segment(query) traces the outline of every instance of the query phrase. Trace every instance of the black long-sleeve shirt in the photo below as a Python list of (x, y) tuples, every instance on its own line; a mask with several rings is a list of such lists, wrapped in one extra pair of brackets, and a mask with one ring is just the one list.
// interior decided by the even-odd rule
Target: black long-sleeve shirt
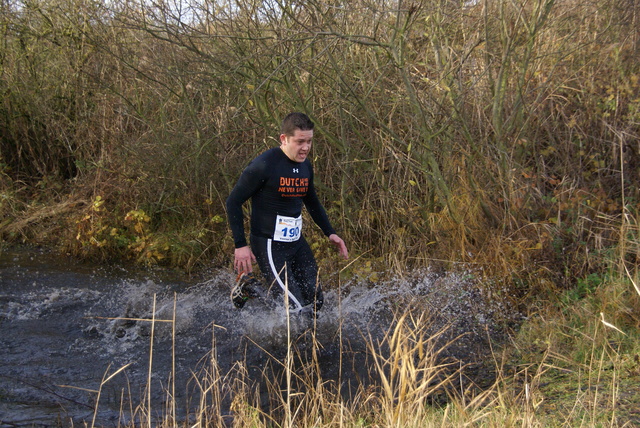
[(270, 149), (257, 157), (246, 167), (226, 201), (228, 219), (234, 239), (235, 247), (239, 248), (247, 245), (244, 228), (242, 206), (250, 197), (252, 202), (251, 221), (251, 234), (266, 238), (273, 238), (277, 215), (296, 218), (300, 216), (303, 202), (314, 221), (327, 237), (335, 232), (316, 193), (313, 182), (313, 169), (308, 159), (300, 163), (290, 160), (279, 147)]

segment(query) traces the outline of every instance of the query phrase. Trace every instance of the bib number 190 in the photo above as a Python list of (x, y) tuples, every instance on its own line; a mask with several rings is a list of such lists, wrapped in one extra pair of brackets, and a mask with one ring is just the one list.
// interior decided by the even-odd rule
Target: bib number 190
[(274, 234), (274, 241), (287, 242), (292, 242), (296, 241), (300, 238), (301, 234), (302, 226), (302, 215), (297, 218), (281, 216), (277, 216)]
[(286, 228), (286, 227), (282, 229), (282, 235), (289, 238), (294, 238), (297, 236), (299, 236), (299, 232), (300, 232), (298, 227), (292, 228)]

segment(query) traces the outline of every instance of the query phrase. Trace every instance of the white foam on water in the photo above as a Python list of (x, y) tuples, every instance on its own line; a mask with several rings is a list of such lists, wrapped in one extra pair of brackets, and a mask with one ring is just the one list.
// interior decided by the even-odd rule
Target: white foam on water
[[(5, 286), (0, 293), (0, 318), (5, 326), (27, 337), (20, 341), (7, 336), (4, 373), (16, 377), (33, 372), (40, 380), (95, 389), (109, 366), (113, 371), (130, 362), (126, 381), (137, 387), (145, 384), (151, 337), (151, 320), (154, 316), (154, 370), (152, 377), (157, 385), (165, 382), (171, 366), (172, 339), (176, 340), (177, 365), (183, 376), (189, 379), (212, 349), (212, 331), (216, 337), (216, 354), (221, 363), (228, 367), (245, 357), (250, 359), (246, 364), (258, 367), (266, 361), (260, 348), (269, 351), (287, 349), (288, 340), (295, 341), (313, 325), (321, 346), (335, 349), (325, 355), (334, 360), (336, 344), (342, 339), (358, 345), (352, 347), (354, 354), (363, 350), (368, 338), (378, 339), (394, 326), (394, 316), (410, 310), (424, 310), (432, 317), (434, 332), (449, 325), (452, 338), (464, 334), (460, 347), (453, 350), (454, 355), (472, 355), (476, 347), (486, 344), (487, 334), (502, 328), (495, 320), (519, 317), (498, 295), (506, 290), (493, 290), (493, 295), (485, 292), (471, 272), (435, 273), (427, 269), (376, 283), (355, 279), (336, 287), (325, 287), (325, 302), (315, 321), (305, 316), (288, 316), (282, 302), (270, 303), (257, 299), (249, 301), (243, 309), (236, 309), (228, 296), (235, 276), (228, 270), (215, 271), (208, 280), (195, 284), (164, 283), (157, 280), (123, 278), (126, 272), (116, 278), (77, 273), (70, 277), (57, 271), (18, 269), (13, 264), (0, 278)], [(26, 389), (16, 397), (28, 398), (34, 391), (16, 381), (14, 386)], [(254, 342), (253, 353), (244, 353), (248, 342)], [(51, 345), (59, 343), (60, 348), (34, 351)], [(175, 337), (173, 324), (162, 321), (174, 318), (175, 305)], [(48, 328), (38, 332), (40, 323)], [(86, 399), (78, 393), (76, 400)], [(57, 335), (51, 340), (51, 329)], [(46, 367), (52, 360), (56, 366)], [(51, 398), (43, 393), (42, 398)]]
[(6, 305), (3, 309), (3, 316), (9, 321), (32, 320), (40, 319), (48, 312), (63, 312), (72, 306), (81, 305), (96, 299), (99, 293), (92, 290), (64, 287), (59, 288), (50, 288), (39, 291), (29, 291), (21, 295), (19, 299), (14, 299), (6, 303)]

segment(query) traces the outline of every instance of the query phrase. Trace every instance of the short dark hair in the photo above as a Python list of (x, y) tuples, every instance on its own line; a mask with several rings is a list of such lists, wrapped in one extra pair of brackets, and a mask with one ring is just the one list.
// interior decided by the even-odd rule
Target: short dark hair
[(314, 130), (314, 124), (311, 120), (306, 114), (298, 112), (294, 112), (287, 115), (282, 122), (281, 129), (281, 133), (291, 137), (294, 134), (296, 129), (303, 130), (301, 131)]

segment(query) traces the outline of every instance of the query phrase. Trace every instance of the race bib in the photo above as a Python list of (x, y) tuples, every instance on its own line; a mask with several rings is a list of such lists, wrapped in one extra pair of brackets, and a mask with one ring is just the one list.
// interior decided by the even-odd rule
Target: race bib
[(283, 242), (292, 242), (296, 241), (300, 238), (302, 229), (302, 214), (297, 218), (283, 216), (277, 215), (273, 240)]

